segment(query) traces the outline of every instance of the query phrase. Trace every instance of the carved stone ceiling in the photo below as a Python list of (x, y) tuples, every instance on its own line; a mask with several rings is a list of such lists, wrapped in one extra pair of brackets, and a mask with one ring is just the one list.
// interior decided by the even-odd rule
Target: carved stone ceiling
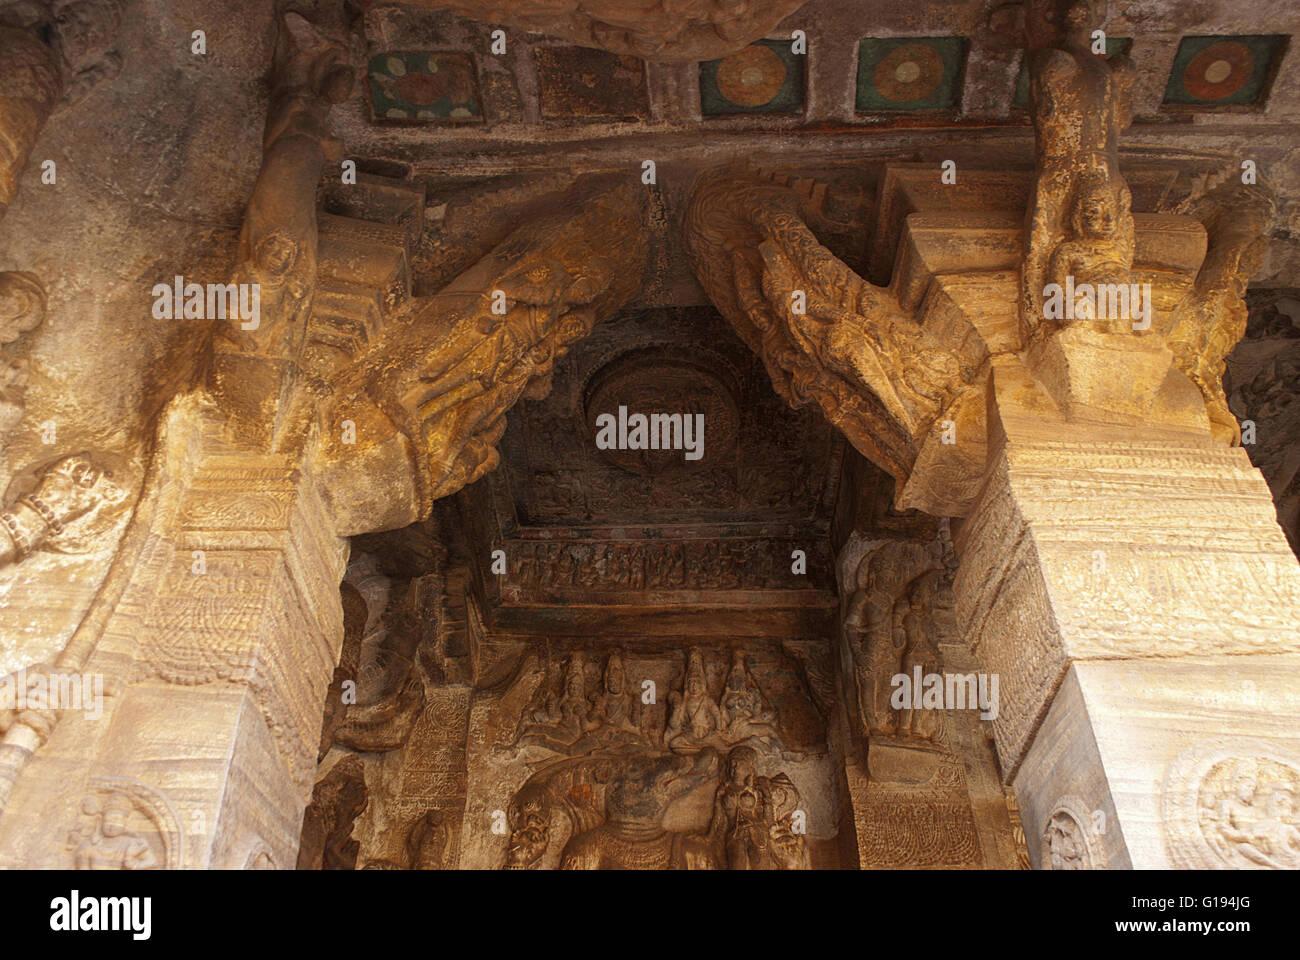
[[(777, 157), (791, 163), (838, 158), (852, 162), (943, 161), (996, 169), (1028, 168), (1032, 161), (1018, 5), (969, 0), (920, 5), (903, 0), (810, 0), (751, 41), (752, 30), (717, 33), (732, 50), (697, 52), (683, 36), (633, 56), (626, 32), (668, 36), (695, 17), (695, 4), (664, 11), (665, 4), (614, 2), (501, 4), (423, 0), (415, 5), (368, 3), (363, 28), (369, 83), (334, 116), (347, 148), (355, 157), (382, 158), (421, 179), (447, 181), (446, 200), (455, 198), (454, 182), (489, 177), (565, 177), (588, 170), (625, 170), (634, 177), (647, 159), (657, 162), (660, 183), (689, 177), (695, 166), (738, 155)], [(1124, 135), (1124, 160), (1167, 161), (1192, 154), (1220, 157), (1226, 170), (1252, 158), (1262, 178), (1284, 187), (1273, 248), (1256, 281), (1282, 283), (1300, 261), (1292, 238), (1300, 234), (1300, 149), (1295, 146), (1300, 110), (1300, 77), (1288, 39), (1300, 26), (1300, 7), (1286, 0), (1181, 4), (1115, 0), (1106, 26), (1108, 51), (1129, 53), (1137, 65), (1133, 125)], [(761, 24), (780, 3), (737, 4)], [(602, 18), (622, 25), (612, 34), (587, 29)], [(808, 54), (791, 52), (795, 30), (807, 36)], [(494, 31), (504, 31), (505, 51), (493, 53)], [(674, 43), (683, 57), (669, 61)]]
[[(831, 532), (847, 445), (811, 404), (794, 411), (774, 393), (766, 369), (713, 308), (629, 308), (597, 326), (555, 366), (552, 391), (542, 400), (523, 400), (508, 417), (500, 467), (467, 490), (463, 500), (486, 607), (484, 618), (494, 633), (587, 636), (823, 636), (836, 605)], [(688, 460), (685, 449), (603, 449), (596, 444), (600, 414), (618, 417), (620, 406), (632, 414), (702, 414), (704, 457)], [(505, 551), (510, 576), (499, 579), (487, 568), (492, 549)], [(803, 569), (795, 570), (794, 551), (804, 553)]]
[[(524, 401), (510, 417), (496, 487), (510, 498), (517, 527), (635, 527), (659, 537), (684, 528), (785, 525), (826, 535), (840, 445), (831, 428), (811, 405), (796, 412), (775, 395), (761, 363), (712, 308), (629, 310), (596, 327), (556, 368), (553, 391), (542, 401)], [(597, 450), (596, 418), (604, 412), (617, 416), (619, 405), (633, 413), (696, 413), (704, 415), (703, 458), (688, 460), (684, 450)]]

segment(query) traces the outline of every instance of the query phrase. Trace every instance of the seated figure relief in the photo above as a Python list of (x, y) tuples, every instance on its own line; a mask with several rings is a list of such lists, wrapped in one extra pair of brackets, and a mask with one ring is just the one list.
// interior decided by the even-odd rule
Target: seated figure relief
[(721, 705), (725, 726), (725, 733), (728, 737), (740, 740), (753, 736), (765, 738), (776, 734), (776, 714), (764, 699), (758, 685), (748, 672), (743, 651), (735, 649), (731, 669), (727, 678)]
[(92, 820), (92, 825), (69, 836), (68, 845), (72, 851), (76, 870), (147, 870), (159, 866), (158, 860), (147, 840), (129, 828), (129, 822), (135, 810), (130, 797), (120, 793), (115, 793), (102, 800), (88, 797), (83, 804), (83, 814)]
[[(805, 813), (800, 807), (800, 794), (791, 778), (783, 771), (769, 777), (759, 775), (760, 754), (753, 748), (741, 746), (732, 750), (724, 764), (710, 747), (691, 755), (639, 751), (568, 761), (537, 776), (518, 791), (509, 807), (510, 831), (503, 869), (537, 869), (545, 864), (547, 852), (564, 839), (563, 822), (567, 819), (569, 829), (557, 862), (560, 869), (809, 869)], [(712, 819), (698, 832), (670, 828), (666, 823), (673, 803), (695, 790), (712, 788)]]
[(585, 657), (579, 652), (571, 655), (565, 669), (562, 687), (557, 697), (549, 690), (548, 675), (537, 693), (544, 699), (539, 704), (531, 704), (525, 711), (517, 742), (533, 743), (558, 749), (571, 747), (583, 734), (590, 705), (587, 697), (585, 669)]
[(569, 655), (559, 684), (553, 679), (559, 671), (553, 666), (545, 670), (543, 679), (523, 711), (510, 746), (534, 747), (573, 756), (620, 744), (665, 747), (675, 753), (694, 753), (706, 747), (722, 752), (737, 743), (752, 741), (780, 747), (779, 715), (761, 689), (742, 650), (735, 650), (718, 697), (712, 692), (703, 653), (698, 649), (690, 650), (680, 689), (670, 691), (664, 713), (643, 702), (641, 683), (629, 679), (625, 657), (618, 649), (607, 655), (603, 671), (580, 650)]
[(695, 744), (702, 744), (720, 735), (723, 728), (722, 713), (717, 703), (709, 693), (701, 655), (698, 650), (692, 650), (688, 656), (686, 673), (682, 690), (673, 692), (670, 697), (670, 714), (664, 740), (671, 750), (688, 749)]
[[(1107, 165), (1103, 160), (1078, 177), (1072, 189), (1064, 238), (1050, 254), (1049, 281), (1065, 289), (1068, 278), (1073, 278), (1073, 285), (1126, 285), (1130, 283), (1134, 243), (1134, 231), (1130, 190), (1121, 178), (1111, 176)], [(1091, 302), (1085, 299), (1076, 308), (1076, 317), (1102, 332), (1124, 332), (1131, 320), (1127, 319), (1107, 319), (1087, 315), (1091, 310)]]
[(674, 752), (693, 752), (707, 746), (719, 750), (752, 738), (771, 745), (778, 741), (778, 717), (749, 671), (743, 651), (735, 649), (720, 699), (715, 699), (710, 692), (703, 657), (699, 649), (692, 649), (688, 655), (682, 689), (670, 693), (668, 720), (664, 736), (665, 745)]
[(638, 739), (642, 733), (640, 722), (640, 700), (628, 684), (622, 656), (618, 651), (614, 651), (608, 657), (601, 688), (592, 699), (585, 728), (587, 732), (600, 734), (602, 739), (615, 738), (622, 734)]

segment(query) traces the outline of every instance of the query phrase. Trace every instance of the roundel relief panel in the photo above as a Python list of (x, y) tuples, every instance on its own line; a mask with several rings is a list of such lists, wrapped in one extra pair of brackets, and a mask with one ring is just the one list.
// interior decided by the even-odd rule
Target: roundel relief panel
[(1168, 105), (1187, 105), (1211, 107), (1256, 105), (1262, 103), (1285, 46), (1286, 38), (1281, 36), (1252, 35), (1223, 37), (1205, 36), (1183, 38), (1176, 54), (1167, 85), (1164, 102)]
[(1162, 800), (1168, 850), (1173, 867), (1199, 869), (1300, 869), (1300, 757), (1269, 742), (1250, 739), (1214, 738), (1187, 749), (1172, 762), (1166, 776)]
[(915, 111), (952, 109), (956, 104), (961, 70), (965, 54), (966, 40), (960, 37), (924, 37), (920, 38), (867, 38), (862, 40), (859, 49), (856, 108), (860, 111)]
[(753, 113), (796, 113), (802, 110), (804, 98), (804, 55), (793, 53), (789, 41), (760, 41), (719, 60), (706, 61), (700, 64), (700, 84), (701, 110), (705, 116)]
[(597, 447), (602, 458), (624, 470), (639, 474), (654, 474), (696, 464), (733, 463), (739, 434), (739, 415), (732, 391), (721, 378), (699, 365), (680, 360), (667, 361), (647, 356), (621, 359), (597, 373), (588, 387), (584, 409), (589, 435), (598, 438)]

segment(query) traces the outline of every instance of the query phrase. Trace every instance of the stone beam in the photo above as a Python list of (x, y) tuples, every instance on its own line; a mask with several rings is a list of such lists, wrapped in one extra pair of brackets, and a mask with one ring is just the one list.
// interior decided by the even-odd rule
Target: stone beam
[(434, 9), (445, 9), (470, 18), (561, 38), (570, 42), (652, 61), (697, 61), (723, 57), (770, 33), (784, 18), (802, 6), (807, 0), (741, 0), (737, 3), (680, 5), (662, 1), (647, 3), (642, 0), (582, 0), (559, 7), (551, 0), (517, 0), (506, 7), (489, 0), (415, 0), (414, 5)]

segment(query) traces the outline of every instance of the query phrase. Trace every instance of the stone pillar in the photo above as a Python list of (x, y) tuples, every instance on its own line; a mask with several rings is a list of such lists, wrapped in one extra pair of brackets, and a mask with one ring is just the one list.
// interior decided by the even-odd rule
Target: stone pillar
[[(1020, 803), (1031, 861), (1036, 868), (1119, 868), (1299, 866), (1269, 834), (1285, 830), (1300, 783), (1300, 569), (1279, 527), (1269, 489), (1242, 449), (1215, 443), (1206, 431), (1065, 422), (1023, 402), (1028, 393), (1010, 365), (995, 370), (990, 402), (989, 468), (982, 496), (954, 539), (961, 561), (955, 587), (959, 622), (984, 670), (1000, 674), (1001, 710), (994, 724), (1000, 764)], [(1137, 381), (1112, 365), (1105, 379), (1111, 384)]]
[[(61, 712), (47, 743), (24, 768), (0, 820), (0, 866), (81, 867), (96, 859), (121, 867), (233, 868), (294, 865), (304, 807), (311, 794), (324, 698), (342, 643), (342, 613), (338, 587), (346, 561), (347, 543), (335, 536), (310, 472), (287, 455), (251, 453), (228, 448), (198, 393), (174, 403), (135, 523), (149, 532), (123, 545), (123, 563), (109, 576), (126, 578), (89, 659), (79, 664), (75, 639), (56, 668), (105, 678), (104, 713)], [(109, 820), (115, 813), (127, 840), (108, 841)]]

